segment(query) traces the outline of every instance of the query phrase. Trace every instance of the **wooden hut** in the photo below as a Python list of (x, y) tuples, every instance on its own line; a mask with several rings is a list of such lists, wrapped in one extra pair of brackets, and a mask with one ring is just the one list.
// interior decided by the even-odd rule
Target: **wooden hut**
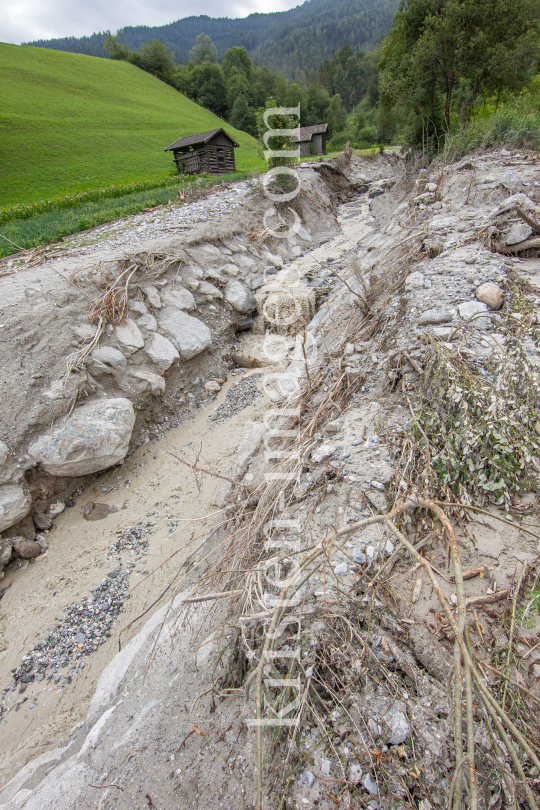
[(192, 174), (197, 173), (220, 174), (236, 171), (234, 149), (240, 145), (221, 128), (206, 132), (180, 138), (165, 149), (165, 151), (173, 151), (174, 158), (179, 174)]
[(326, 153), (326, 141), (328, 133), (328, 123), (301, 127), (299, 136), (293, 136), (292, 141), (300, 144), (300, 155), (304, 156), (312, 154), (317, 155)]

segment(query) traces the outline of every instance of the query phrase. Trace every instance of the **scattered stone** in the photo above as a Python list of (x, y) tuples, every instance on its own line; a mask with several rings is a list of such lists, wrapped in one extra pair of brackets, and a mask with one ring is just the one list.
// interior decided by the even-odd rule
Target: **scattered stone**
[(124, 551), (133, 552), (137, 557), (145, 555), (148, 550), (148, 536), (155, 531), (154, 522), (145, 522), (141, 519), (137, 524), (124, 532), (109, 548), (107, 552), (109, 556), (116, 556)]
[(340, 563), (335, 567), (334, 572), (337, 575), (342, 575), (347, 574), (348, 570), (348, 567), (346, 563)]
[(345, 347), (344, 353), (346, 356), (350, 356), (354, 354), (355, 350), (355, 347), (353, 343), (347, 343)]
[(236, 311), (248, 314), (256, 310), (257, 304), (252, 292), (246, 285), (236, 279), (232, 279), (228, 283), (225, 289), (225, 299)]
[(425, 188), (427, 192), (431, 192), (432, 193), (436, 192), (438, 187), (436, 183), (432, 182), (430, 182), (426, 184)]
[(344, 419), (337, 419), (328, 423), (325, 427), (325, 432), (329, 434), (337, 434), (343, 429)]
[(348, 776), (348, 781), (356, 784), (360, 782), (362, 778), (362, 770), (360, 766), (356, 764), (350, 765)]
[(157, 332), (152, 337), (150, 343), (144, 348), (150, 358), (158, 367), (162, 372), (166, 371), (180, 356), (174, 345), (166, 338)]
[(510, 229), (506, 237), (506, 245), (511, 246), (527, 239), (532, 235), (533, 231), (530, 226), (523, 222), (524, 223), (515, 223)]
[(333, 455), (336, 451), (336, 447), (332, 445), (328, 444), (324, 444), (311, 452), (311, 458), (315, 463), (319, 463)]
[(142, 290), (151, 306), (156, 309), (160, 309), (162, 305), (160, 296), (156, 287), (152, 285), (150, 285), (143, 288)]
[(442, 241), (438, 240), (430, 240), (425, 243), (425, 245), (429, 258), (433, 259), (440, 255), (444, 249), (444, 245)]
[(210, 380), (204, 384), (204, 388), (209, 391), (213, 392), (217, 392), (221, 390), (221, 386), (218, 382), (214, 380)]
[(29, 452), (43, 467), (49, 474), (61, 476), (78, 476), (100, 471), (123, 461), (127, 452), (135, 419), (133, 405), (127, 398), (97, 400), (74, 410), (71, 416), (58, 422), (56, 427), (42, 436), (29, 448)]
[(166, 386), (164, 378), (157, 374), (142, 369), (133, 371), (133, 377), (140, 381), (143, 385), (141, 387), (142, 391), (150, 391), (152, 395), (159, 396), (164, 393)]
[(154, 316), (150, 313), (146, 313), (141, 316), (137, 321), (137, 325), (141, 328), (145, 329), (149, 331), (156, 332), (157, 330), (157, 322)]
[(238, 368), (258, 368), (262, 366), (263, 362), (259, 359), (251, 355), (244, 352), (235, 352), (232, 354), (232, 358)]
[(455, 315), (455, 310), (451, 309), (443, 309), (436, 308), (425, 311), (418, 320), (418, 326), (435, 325), (451, 322)]
[(35, 510), (33, 514), (33, 519), (35, 527), (39, 531), (45, 531), (49, 530), (52, 526), (52, 519), (47, 515), (43, 512), (39, 510)]
[(199, 283), (197, 291), (200, 295), (204, 295), (211, 299), (215, 299), (222, 300), (224, 296), (222, 292), (215, 286), (209, 282), (203, 281)]
[(323, 776), (329, 776), (331, 771), (331, 761), (329, 760), (323, 760), (322, 759), (320, 769), (321, 767), (321, 772)]
[(408, 289), (415, 289), (424, 287), (425, 281), (425, 277), (423, 273), (419, 271), (415, 271), (408, 276), (405, 282), (405, 287)]
[(132, 319), (128, 319), (125, 323), (119, 324), (114, 331), (114, 335), (117, 341), (122, 344), (129, 353), (133, 353), (139, 349), (144, 348), (144, 339), (137, 325)]
[(188, 360), (205, 350), (211, 345), (212, 339), (211, 331), (203, 322), (196, 318), (188, 315), (184, 312), (172, 307), (165, 307), (161, 312), (158, 319), (161, 330), (165, 333), (180, 354), (182, 358)]
[(0, 487), (0, 532), (1, 532), (22, 520), (30, 512), (31, 502), (30, 496), (26, 494), (22, 487), (17, 485), (6, 485)]
[(127, 359), (121, 351), (112, 347), (104, 346), (94, 350), (91, 354), (91, 357), (103, 364), (109, 366), (116, 371), (120, 373), (124, 372), (127, 366)]
[(187, 311), (193, 311), (196, 307), (196, 303), (193, 294), (188, 290), (182, 287), (177, 287), (163, 294), (162, 300), (164, 305), (174, 307), (180, 310)]
[(368, 198), (371, 199), (375, 198), (383, 194), (384, 190), (380, 188), (373, 188), (368, 194)]
[(21, 537), (23, 537), (28, 540), (35, 540), (36, 536), (36, 529), (33, 520), (31, 516), (27, 516), (24, 520), (18, 523), (16, 530), (16, 534)]
[(459, 305), (458, 310), (460, 317), (464, 319), (468, 319), (480, 313), (488, 311), (488, 308), (486, 304), (479, 301), (470, 301)]
[(0, 570), (7, 565), (11, 558), (12, 554), (12, 540), (8, 538), (0, 538)]
[(4, 442), (0, 441), (0, 465), (4, 464), (6, 460), (9, 453), (9, 449), (8, 447)]
[(377, 796), (379, 792), (378, 789), (377, 783), (369, 773), (365, 773), (362, 779), (362, 783), (365, 789), (372, 795)]
[(359, 548), (353, 548), (351, 554), (352, 558), (355, 563), (362, 565), (367, 562), (367, 557), (363, 549)]
[(314, 783), (315, 783), (316, 779), (315, 775), (311, 772), (307, 770), (302, 771), (301, 779), (302, 783), (309, 788), (313, 787)]
[(144, 315), (148, 312), (147, 308), (143, 302), (137, 300), (129, 303), (129, 309), (136, 313), (140, 315)]
[(66, 502), (59, 501), (49, 506), (49, 516), (53, 519), (62, 513), (65, 509), (67, 504)]
[(389, 745), (398, 745), (404, 742), (408, 738), (410, 731), (409, 725), (405, 714), (399, 710), (398, 704), (394, 703), (391, 708), (389, 713), (384, 718), (390, 729), (390, 733), (386, 741)]
[(499, 286), (492, 282), (487, 282), (478, 287), (475, 293), (477, 300), (487, 305), (488, 309), (495, 311), (501, 309), (504, 302), (503, 292)]
[(111, 510), (110, 506), (106, 503), (100, 502), (94, 502), (86, 505), (83, 511), (83, 517), (89, 521), (94, 521), (104, 519), (110, 514)]
[(32, 559), (38, 556), (43, 552), (39, 544), (33, 540), (29, 540), (23, 537), (15, 537), (11, 539), (13, 550), (23, 559)]

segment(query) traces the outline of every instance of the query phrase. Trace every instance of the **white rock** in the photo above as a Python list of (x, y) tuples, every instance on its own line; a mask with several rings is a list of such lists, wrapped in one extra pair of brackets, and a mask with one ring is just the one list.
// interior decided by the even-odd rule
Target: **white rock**
[(132, 319), (128, 319), (126, 323), (120, 324), (115, 328), (114, 333), (116, 340), (120, 343), (131, 353), (132, 353), (144, 347), (144, 339), (137, 325)]
[(231, 263), (229, 263), (222, 268), (222, 272), (227, 275), (235, 277), (239, 274), (240, 270), (237, 266)]
[(427, 192), (431, 192), (433, 193), (437, 191), (437, 184), (432, 182), (430, 182), (426, 184), (425, 188)]
[(189, 359), (195, 356), (210, 346), (212, 341), (212, 335), (210, 329), (200, 320), (188, 315), (184, 312), (172, 307), (165, 307), (158, 318), (160, 328), (171, 341), (178, 351), (183, 359)]
[(348, 781), (356, 784), (360, 782), (362, 777), (362, 768), (358, 765), (354, 764), (350, 766), (348, 776)]
[(127, 452), (135, 418), (133, 407), (130, 400), (123, 398), (97, 400), (75, 409), (69, 417), (59, 420), (56, 425), (30, 446), (29, 452), (43, 467), (49, 474), (60, 476), (75, 476), (84, 475), (100, 471), (123, 461)]
[(149, 390), (153, 395), (158, 396), (164, 393), (166, 385), (165, 380), (159, 375), (143, 370), (137, 370), (133, 372), (133, 376), (137, 379), (142, 381), (145, 385), (144, 386), (145, 390)]
[(198, 293), (204, 295), (221, 300), (224, 297), (222, 292), (215, 286), (209, 282), (204, 281), (199, 284)]
[(327, 759), (321, 761), (321, 772), (323, 776), (329, 776), (331, 771), (331, 761)]
[(309, 788), (313, 786), (316, 780), (315, 775), (311, 772), (307, 770), (302, 771), (301, 779), (302, 783)]
[(355, 348), (354, 344), (352, 343), (347, 343), (345, 347), (344, 354), (348, 356), (350, 356), (354, 354)]
[(325, 459), (328, 458), (334, 454), (336, 450), (335, 446), (328, 444), (324, 444), (312, 452), (311, 458), (314, 462), (319, 463)]
[(423, 326), (432, 324), (435, 325), (451, 322), (455, 315), (455, 309), (443, 309), (435, 308), (423, 312), (418, 321), (418, 326)]
[(424, 274), (419, 271), (415, 271), (408, 276), (405, 282), (405, 287), (408, 289), (415, 289), (424, 287), (425, 279)]
[(459, 305), (458, 310), (460, 317), (464, 319), (468, 319), (475, 315), (479, 313), (488, 311), (488, 307), (485, 303), (478, 301), (470, 301)]
[(0, 441), (0, 465), (4, 464), (7, 458), (9, 452), (9, 448), (8, 447), (4, 442)]
[(171, 306), (184, 311), (191, 311), (196, 308), (196, 303), (192, 293), (188, 290), (182, 287), (177, 287), (167, 292), (162, 296), (163, 304), (166, 306)]
[(96, 349), (91, 353), (92, 358), (103, 364), (112, 368), (120, 373), (124, 372), (127, 366), (127, 360), (123, 353), (112, 347), (104, 346)]
[(30, 511), (31, 503), (31, 499), (20, 486), (12, 485), (0, 486), (0, 532), (1, 532), (25, 518)]
[(478, 287), (475, 293), (477, 300), (487, 305), (490, 310), (495, 311), (500, 310), (504, 302), (503, 292), (499, 286), (493, 282), (486, 282)]
[(152, 361), (163, 372), (167, 370), (172, 365), (175, 360), (179, 359), (179, 353), (173, 344), (166, 338), (157, 332), (152, 337), (150, 341), (146, 346), (145, 350)]
[(228, 282), (225, 291), (225, 300), (237, 311), (243, 313), (250, 313), (256, 309), (256, 301), (250, 289), (240, 281), (236, 280), (232, 280)]
[(130, 310), (140, 315), (145, 315), (147, 312), (147, 308), (142, 301), (134, 301), (129, 303), (129, 308)]
[(378, 792), (378, 787), (376, 782), (370, 774), (366, 773), (362, 779), (362, 783), (365, 789), (372, 795), (377, 796), (379, 791)]
[(409, 725), (406, 716), (399, 708), (398, 704), (394, 703), (391, 708), (389, 713), (384, 716), (384, 718), (390, 728), (390, 734), (387, 738), (387, 743), (393, 745), (398, 745), (404, 742), (408, 738), (410, 731)]
[(151, 285), (141, 288), (146, 297), (150, 305), (156, 309), (160, 309), (162, 305), (160, 296), (156, 287)]
[(335, 567), (334, 571), (336, 575), (340, 575), (347, 574), (348, 570), (348, 567), (346, 563), (340, 563)]
[(157, 322), (153, 315), (147, 312), (138, 319), (137, 324), (140, 328), (143, 328), (149, 331), (157, 331)]
[(89, 324), (80, 324), (72, 327), (75, 335), (80, 341), (89, 341), (94, 337), (96, 329)]
[(510, 246), (511, 245), (516, 244), (527, 239), (532, 235), (533, 231), (531, 227), (524, 222), (522, 223), (515, 223), (510, 229), (506, 238), (506, 245)]

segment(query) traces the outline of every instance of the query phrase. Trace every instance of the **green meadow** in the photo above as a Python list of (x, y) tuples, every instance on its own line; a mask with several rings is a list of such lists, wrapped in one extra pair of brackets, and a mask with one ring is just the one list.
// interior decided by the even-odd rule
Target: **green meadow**
[[(224, 126), (240, 145), (236, 152), (237, 170), (243, 172), (264, 170), (265, 164), (256, 140), (245, 133), (234, 129), (210, 112), (147, 73), (128, 63), (40, 48), (0, 44), (0, 221), (0, 231), (23, 247), (53, 239), (85, 222), (97, 224), (173, 198), (174, 166), (171, 153), (164, 152), (164, 148), (179, 137)], [(61, 198), (100, 189), (99, 199), (77, 214), (77, 209), (90, 204), (73, 198), (73, 215), (52, 218), (52, 231), (43, 219), (32, 228), (25, 213), (27, 237), (17, 228), (9, 228), (12, 218), (10, 209), (38, 205), (40, 218), (55, 209)], [(137, 188), (131, 201), (123, 193), (121, 202), (112, 187), (131, 183)], [(0, 255), (6, 255), (7, 243), (1, 239)], [(136, 184), (145, 183), (145, 197)]]

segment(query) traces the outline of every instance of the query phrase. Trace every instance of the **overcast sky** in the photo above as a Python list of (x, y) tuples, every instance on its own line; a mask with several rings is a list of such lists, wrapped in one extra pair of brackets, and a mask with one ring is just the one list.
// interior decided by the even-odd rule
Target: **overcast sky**
[(163, 25), (184, 17), (204, 14), (214, 17), (243, 17), (255, 12), (265, 13), (290, 9), (300, 4), (303, 0), (231, 0), (163, 0), (89, 0), (20, 0), (5, 0), (4, 10), (0, 18), (0, 41), (17, 44), (27, 41), (60, 37), (89, 35), (95, 32), (107, 30), (114, 32), (120, 28), (131, 25)]

